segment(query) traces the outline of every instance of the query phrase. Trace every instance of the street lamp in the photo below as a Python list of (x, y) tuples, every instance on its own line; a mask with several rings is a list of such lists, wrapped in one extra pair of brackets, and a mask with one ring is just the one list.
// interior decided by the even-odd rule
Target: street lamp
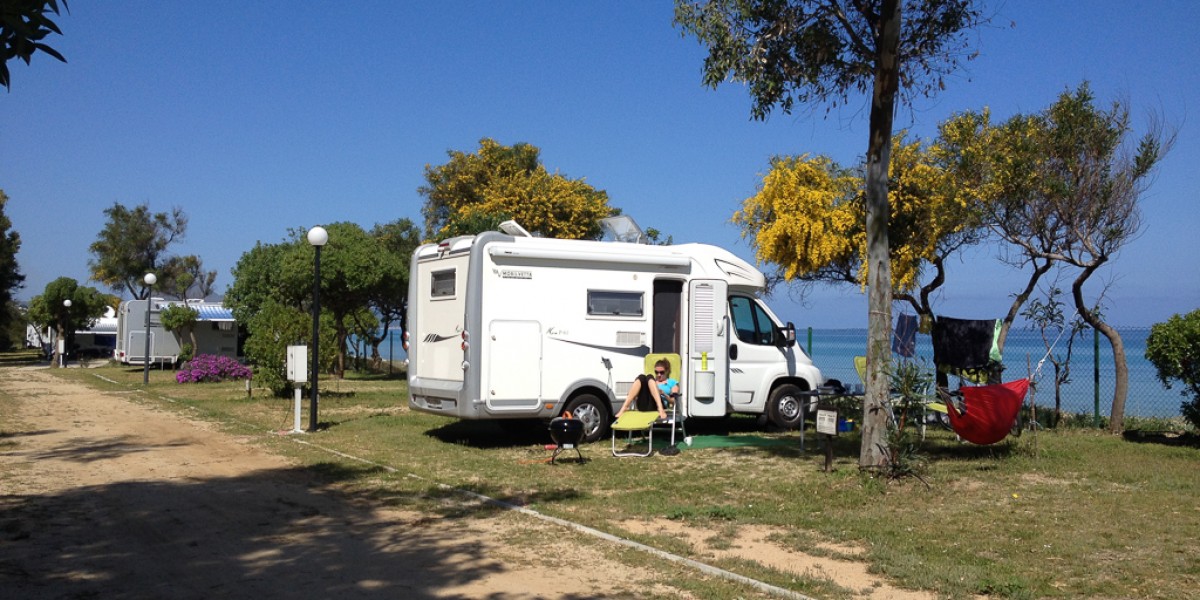
[(314, 226), (307, 234), (307, 240), (315, 248), (312, 314), (313, 325), (312, 346), (313, 346), (310, 393), (310, 419), (309, 432), (316, 432), (318, 423), (318, 414), (319, 322), (320, 309), (319, 304), (320, 276), (320, 259), (322, 247), (328, 242), (328, 233), (322, 226)]
[(64, 309), (64, 316), (60, 338), (58, 341), (59, 348), (60, 368), (65, 368), (65, 361), (67, 330), (70, 325), (70, 308), (73, 302), (69, 299), (64, 299), (63, 303)]
[(147, 288), (146, 298), (147, 304), (146, 308), (145, 331), (144, 377), (144, 385), (148, 385), (149, 381), (149, 365), (150, 361), (151, 337), (150, 325), (151, 321), (152, 293), (152, 286), (156, 283), (157, 279), (154, 273), (147, 273), (143, 280)]

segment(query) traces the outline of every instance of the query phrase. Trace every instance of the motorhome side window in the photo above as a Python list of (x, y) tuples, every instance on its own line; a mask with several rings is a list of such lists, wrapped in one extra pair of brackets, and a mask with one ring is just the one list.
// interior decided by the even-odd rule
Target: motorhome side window
[(751, 298), (743, 296), (731, 296), (729, 300), (730, 312), (736, 334), (739, 340), (746, 343), (761, 345), (772, 345), (774, 340), (774, 324), (763, 308)]
[(431, 284), (431, 298), (447, 298), (455, 296), (456, 274), (455, 270), (443, 270), (441, 271), (436, 271), (431, 274), (432, 279)]
[(643, 292), (627, 292), (588, 290), (587, 309), (589, 316), (642, 317), (644, 312), (643, 307)]

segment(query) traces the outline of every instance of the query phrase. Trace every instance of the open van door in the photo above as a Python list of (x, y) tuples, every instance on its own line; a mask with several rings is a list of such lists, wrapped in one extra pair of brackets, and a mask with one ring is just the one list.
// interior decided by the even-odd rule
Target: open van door
[(728, 368), (728, 343), (726, 311), (727, 282), (720, 280), (692, 280), (689, 284), (688, 304), (689, 324), (689, 336), (685, 366), (688, 371), (684, 393), (687, 399), (687, 416), (718, 417), (726, 415)]

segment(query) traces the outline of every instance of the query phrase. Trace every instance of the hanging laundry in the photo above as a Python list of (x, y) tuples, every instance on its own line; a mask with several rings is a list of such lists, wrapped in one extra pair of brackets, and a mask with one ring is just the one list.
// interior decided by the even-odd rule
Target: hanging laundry
[(919, 320), (916, 315), (904, 314), (900, 314), (897, 319), (895, 331), (892, 341), (892, 352), (904, 358), (910, 358), (915, 355), (916, 339), (916, 335), (919, 324)]
[(938, 367), (960, 370), (988, 370), (996, 367), (1003, 360), (997, 344), (1002, 323), (999, 319), (987, 320), (971, 320), (939, 317), (933, 323), (932, 338), (934, 353), (934, 362)]

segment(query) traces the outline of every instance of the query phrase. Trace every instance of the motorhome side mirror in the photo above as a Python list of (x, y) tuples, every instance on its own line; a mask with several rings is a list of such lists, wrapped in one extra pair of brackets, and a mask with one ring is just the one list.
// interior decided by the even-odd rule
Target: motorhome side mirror
[(796, 336), (795, 327), (792, 322), (788, 322), (785, 326), (779, 329), (779, 334), (777, 337), (777, 346), (782, 347), (790, 347), (794, 345), (796, 341)]

